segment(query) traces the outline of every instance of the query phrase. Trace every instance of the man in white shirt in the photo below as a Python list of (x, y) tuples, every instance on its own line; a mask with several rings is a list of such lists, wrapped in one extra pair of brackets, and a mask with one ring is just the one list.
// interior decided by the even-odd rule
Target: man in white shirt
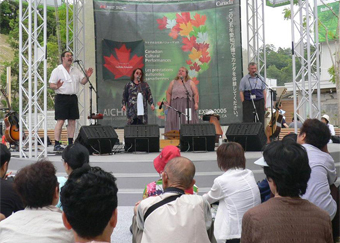
[[(321, 121), (327, 125), (330, 131), (331, 135), (331, 136), (335, 136), (335, 130), (333, 125), (329, 123), (329, 116), (325, 114), (324, 114), (321, 119)], [(332, 138), (331, 140), (330, 138), (329, 143), (333, 143)]]
[(337, 175), (333, 158), (331, 156), (327, 151), (327, 144), (330, 138), (330, 133), (328, 127), (323, 123), (317, 119), (307, 119), (301, 128), (297, 140), (298, 143), (303, 145), (307, 151), (311, 173), (306, 192), (301, 198), (306, 199), (322, 209), (328, 212), (332, 220), (337, 212), (337, 205), (330, 192), (330, 185), (334, 184), (337, 178)]
[(42, 160), (22, 168), (17, 174), (14, 180), (14, 186), (26, 206), (26, 208), (13, 214), (4, 220), (0, 222), (0, 238), (1, 243), (34, 242), (37, 243), (70, 243), (75, 241), (72, 232), (65, 228), (62, 221), (62, 214), (59, 208), (54, 206), (58, 203), (59, 195), (59, 189), (56, 175), (56, 169), (50, 161)]
[(75, 129), (75, 122), (79, 117), (78, 101), (77, 94), (79, 90), (79, 83), (85, 85), (88, 81), (88, 77), (92, 76), (93, 70), (92, 68), (85, 70), (86, 76), (78, 69), (72, 66), (73, 60), (73, 55), (70, 51), (66, 51), (61, 54), (61, 64), (56, 68), (52, 71), (51, 76), (49, 81), (51, 89), (55, 90), (56, 95), (55, 98), (55, 119), (57, 122), (55, 128), (55, 144), (54, 151), (60, 152), (64, 149), (60, 143), (60, 139), (62, 127), (65, 121), (68, 120), (67, 132), (68, 134), (68, 143), (72, 145)]
[[(202, 196), (196, 195), (187, 195), (183, 192), (194, 185), (195, 181), (193, 178), (195, 174), (195, 166), (189, 159), (182, 157), (176, 157), (167, 163), (162, 174), (164, 193), (158, 196), (149, 197), (137, 203), (135, 208), (137, 215), (136, 219), (138, 229), (143, 233), (141, 241), (143, 243), (169, 242), (176, 243), (190, 242), (195, 243), (210, 243), (207, 232), (210, 227), (212, 221), (211, 216), (210, 205)], [(134, 238), (141, 239), (134, 236)]]

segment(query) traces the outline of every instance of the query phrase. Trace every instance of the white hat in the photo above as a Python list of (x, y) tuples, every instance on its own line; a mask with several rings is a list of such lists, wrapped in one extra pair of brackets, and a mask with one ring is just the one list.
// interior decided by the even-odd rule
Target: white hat
[(329, 123), (329, 116), (325, 114), (321, 117), (327, 120)]
[(254, 162), (254, 164), (265, 167), (269, 167), (265, 160), (264, 161), (264, 157), (262, 157), (260, 158)]

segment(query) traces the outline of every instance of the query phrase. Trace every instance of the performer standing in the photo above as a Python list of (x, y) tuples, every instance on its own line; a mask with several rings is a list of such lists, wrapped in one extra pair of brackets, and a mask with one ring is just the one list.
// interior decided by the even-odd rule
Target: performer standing
[[(175, 111), (177, 110), (185, 114), (187, 106), (187, 100), (186, 89), (189, 93), (189, 107), (191, 111), (191, 117), (190, 124), (198, 123), (198, 117), (195, 111), (198, 109), (199, 99), (199, 95), (198, 90), (195, 84), (188, 75), (188, 71), (185, 67), (181, 67), (178, 72), (178, 74), (175, 78), (175, 80), (172, 80), (167, 90), (166, 96), (167, 100), (166, 104), (176, 109), (169, 108), (168, 111), (166, 121), (165, 132), (172, 130), (179, 130), (179, 125), (180, 123), (178, 113)], [(181, 123), (183, 124), (187, 123), (187, 118), (185, 115), (181, 115)]]
[(54, 151), (61, 151), (64, 149), (59, 142), (61, 134), (62, 127), (66, 119), (68, 120), (67, 132), (68, 134), (68, 143), (72, 145), (74, 136), (76, 119), (79, 119), (79, 115), (78, 100), (77, 94), (79, 90), (79, 83), (85, 85), (88, 81), (87, 77), (91, 76), (93, 72), (92, 68), (85, 70), (86, 76), (78, 69), (72, 66), (73, 60), (73, 56), (72, 52), (68, 51), (64, 51), (61, 55), (61, 64), (56, 68), (52, 71), (51, 76), (49, 81), (51, 89), (55, 90), (56, 95), (55, 98), (55, 120), (57, 121), (54, 132), (55, 136), (55, 142)]
[[(262, 77), (257, 74), (257, 65), (253, 62), (248, 63), (248, 69), (249, 73), (241, 79), (239, 87), (240, 93), (240, 97), (243, 107), (243, 122), (254, 122), (255, 120), (254, 106), (255, 105), (258, 116), (260, 122), (264, 125), (264, 119), (266, 99), (266, 87)], [(254, 105), (253, 104), (252, 100), (254, 101)]]
[(131, 81), (126, 84), (124, 88), (123, 94), (122, 105), (122, 110), (126, 111), (128, 121), (127, 122), (128, 125), (143, 124), (148, 124), (148, 114), (147, 103), (149, 103), (153, 112), (155, 108), (153, 103), (153, 99), (152, 95), (151, 90), (147, 82), (144, 82), (144, 75), (142, 69), (138, 68), (133, 71), (130, 79)]

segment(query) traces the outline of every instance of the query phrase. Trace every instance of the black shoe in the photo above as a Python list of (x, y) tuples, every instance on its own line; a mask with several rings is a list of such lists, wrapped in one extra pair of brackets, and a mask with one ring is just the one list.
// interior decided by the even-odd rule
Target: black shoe
[(54, 150), (53, 151), (57, 152), (61, 152), (65, 149), (59, 144), (54, 146)]

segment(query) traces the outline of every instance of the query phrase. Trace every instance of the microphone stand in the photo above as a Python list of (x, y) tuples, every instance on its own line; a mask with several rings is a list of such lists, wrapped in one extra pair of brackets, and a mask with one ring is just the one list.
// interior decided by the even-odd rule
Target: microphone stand
[[(263, 81), (260, 75), (256, 74), (256, 75), (262, 83), (264, 83), (266, 87), (269, 91), (270, 93), (271, 105), (270, 109), (271, 107), (271, 117), (270, 119), (274, 118), (273, 117), (273, 93), (275, 93), (277, 92), (270, 87), (269, 86), (266, 82)], [(271, 129), (272, 130), (272, 134), (274, 133), (273, 129), (274, 129), (273, 123)]]
[(170, 105), (163, 103), (164, 106), (165, 104), (165, 106), (170, 108), (174, 110), (178, 114), (179, 120), (179, 131), (181, 127), (181, 115), (187, 116), (188, 119), (189, 117), (189, 115), (182, 112), (178, 110)]
[(87, 75), (85, 70), (82, 65), (81, 66), (79, 62), (77, 62), (78, 65), (85, 76), (89, 84), (90, 94), (90, 117), (89, 115), (88, 119), (95, 119), (95, 125), (97, 125), (97, 119), (94, 118), (94, 114), (92, 112), (92, 91), (94, 91), (96, 95), (97, 106), (98, 104), (98, 93), (96, 89), (95, 89), (90, 81), (88, 76)]
[(187, 124), (189, 124), (189, 116), (190, 118), (189, 114), (190, 110), (189, 105), (189, 99), (190, 95), (188, 90), (184, 83), (183, 77), (181, 77), (182, 83), (186, 91), (187, 101)]

